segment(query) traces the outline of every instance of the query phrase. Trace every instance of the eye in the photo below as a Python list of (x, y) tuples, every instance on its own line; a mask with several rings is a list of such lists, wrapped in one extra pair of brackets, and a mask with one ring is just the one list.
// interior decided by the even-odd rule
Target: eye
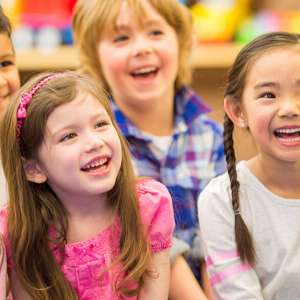
[(149, 34), (153, 36), (158, 36), (163, 34), (163, 31), (158, 29), (157, 29), (150, 31), (150, 33)]
[(259, 98), (264, 98), (271, 99), (276, 98), (275, 94), (271, 92), (266, 92), (262, 93), (260, 96), (259, 94)]
[(76, 137), (76, 134), (74, 133), (67, 133), (69, 134), (65, 134), (60, 140), (60, 142), (64, 142), (74, 138)]
[(122, 34), (124, 35), (118, 35), (114, 37), (113, 41), (117, 43), (119, 42), (123, 42), (129, 39), (129, 36), (127, 35)]
[(8, 67), (9, 66), (14, 65), (14, 62), (10, 60), (5, 60), (1, 62), (0, 63), (0, 68)]
[(100, 128), (110, 125), (110, 122), (106, 121), (107, 120), (103, 120), (98, 122), (97, 122), (95, 126), (96, 128)]

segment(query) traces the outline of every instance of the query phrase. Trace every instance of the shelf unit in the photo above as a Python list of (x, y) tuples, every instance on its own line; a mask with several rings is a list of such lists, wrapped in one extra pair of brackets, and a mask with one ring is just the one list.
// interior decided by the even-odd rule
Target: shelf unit
[[(38, 71), (62, 69), (76, 69), (79, 63), (78, 58), (78, 53), (74, 47), (64, 46), (54, 50), (44, 51), (36, 49), (31, 49), (17, 52), (17, 64), (20, 71)], [(229, 44), (205, 44), (197, 46), (192, 53), (192, 65), (195, 69), (202, 68), (227, 68), (230, 66), (241, 47), (241, 45), (228, 43)]]

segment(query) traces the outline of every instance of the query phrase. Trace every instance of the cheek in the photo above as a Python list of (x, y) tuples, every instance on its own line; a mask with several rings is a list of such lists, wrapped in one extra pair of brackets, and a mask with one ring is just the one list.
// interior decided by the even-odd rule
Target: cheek
[(161, 49), (161, 55), (163, 58), (164, 63), (169, 66), (170, 70), (174, 71), (177, 73), (179, 61), (179, 50), (177, 44), (177, 43), (173, 45), (173, 44), (163, 46)]
[(116, 155), (120, 158), (121, 161), (122, 157), (122, 149), (121, 142), (118, 135), (116, 131), (113, 131), (115, 132), (110, 135), (111, 136), (110, 143), (111, 147), (112, 147), (115, 154)]
[(20, 87), (20, 79), (19, 74), (17, 70), (16, 68), (13, 72), (12, 70), (8, 77), (9, 84), (10, 88), (10, 92), (13, 93), (15, 93)]
[(270, 119), (267, 115), (262, 113), (258, 113), (257, 110), (255, 110), (251, 112), (251, 115), (256, 117), (249, 118), (248, 124), (250, 128), (250, 129), (254, 134), (263, 135), (268, 129), (269, 131), (270, 123)]
[(121, 51), (119, 51), (111, 47), (109, 47), (105, 45), (99, 45), (98, 50), (98, 56), (99, 62), (102, 68), (102, 71), (104, 76), (107, 81), (116, 80), (117, 77), (118, 79), (118, 75), (124, 66), (124, 60), (125, 62), (124, 56)]

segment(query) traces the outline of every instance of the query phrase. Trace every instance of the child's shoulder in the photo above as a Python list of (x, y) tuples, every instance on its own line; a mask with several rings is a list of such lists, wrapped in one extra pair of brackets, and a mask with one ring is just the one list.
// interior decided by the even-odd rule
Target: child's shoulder
[(178, 112), (183, 114), (184, 118), (188, 124), (194, 128), (193, 131), (201, 132), (211, 131), (218, 135), (223, 135), (223, 125), (209, 117), (211, 110), (210, 106), (203, 100), (201, 96), (197, 94), (194, 90), (184, 85), (181, 89), (179, 89), (175, 95), (175, 99), (176, 105)]
[[(200, 194), (198, 200), (198, 210), (203, 211), (211, 211), (222, 210), (227, 209), (232, 210), (231, 197), (231, 184), (229, 176), (227, 171), (222, 174), (212, 178)], [(240, 191), (243, 190), (248, 187), (247, 179), (248, 180), (247, 174), (247, 170), (244, 161), (242, 161), (237, 164), (237, 175), (240, 187)]]
[(155, 180), (146, 178), (137, 180), (137, 191), (139, 208), (141, 219), (150, 238), (151, 247), (154, 252), (167, 248), (171, 245), (171, 239), (174, 228), (174, 216), (172, 204), (172, 200), (167, 188), (161, 183)]
[(137, 179), (136, 183), (136, 187), (138, 194), (138, 195), (147, 194), (149, 193), (153, 195), (164, 194), (169, 194), (168, 190), (165, 185), (158, 181), (149, 177), (141, 177)]
[(151, 207), (156, 209), (162, 206), (168, 206), (172, 207), (172, 202), (171, 197), (168, 190), (165, 185), (153, 179), (149, 178), (139, 178), (136, 183), (136, 187), (138, 198), (140, 209), (144, 206), (148, 206), (148, 210)]

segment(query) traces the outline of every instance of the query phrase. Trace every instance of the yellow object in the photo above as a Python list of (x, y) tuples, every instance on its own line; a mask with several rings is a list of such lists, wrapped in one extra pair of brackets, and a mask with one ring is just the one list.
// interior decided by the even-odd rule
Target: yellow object
[(21, 4), (21, 0), (2, 0), (0, 1), (5, 14), (7, 15), (13, 26), (14, 27), (16, 27), (20, 22), (20, 16)]
[(203, 42), (226, 42), (231, 41), (237, 28), (237, 27), (244, 18), (248, 15), (250, 8), (250, 1), (246, 0), (216, 1), (211, 0), (209, 1), (203, 1), (203, 3), (198, 3), (191, 7), (191, 11), (193, 18), (195, 27), (195, 31), (197, 36), (198, 41)]

